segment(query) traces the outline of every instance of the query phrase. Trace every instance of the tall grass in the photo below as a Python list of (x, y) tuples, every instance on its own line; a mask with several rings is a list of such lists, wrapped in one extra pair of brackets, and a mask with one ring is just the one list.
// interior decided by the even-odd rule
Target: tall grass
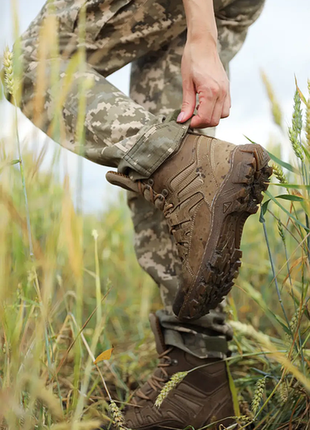
[[(16, 122), (11, 137), (1, 140), (0, 179), (0, 427), (14, 429), (94, 429), (106, 415), (108, 397), (104, 387), (106, 382), (111, 397), (117, 402), (127, 402), (138, 383), (143, 382), (155, 364), (155, 349), (148, 325), (148, 313), (161, 307), (156, 285), (138, 267), (133, 250), (133, 236), (130, 218), (123, 196), (100, 215), (86, 215), (75, 209), (68, 176), (61, 182), (50, 172), (59, 167), (56, 155), (49, 172), (41, 168), (45, 152), (21, 151)], [(275, 122), (283, 132), (283, 144), (290, 142), (291, 148), (287, 163), (283, 162), (282, 146), (272, 148), (275, 176), (259, 214), (248, 221), (243, 238), (243, 266), (230, 300), (229, 317), (235, 330), (235, 337), (231, 347), (233, 354), (228, 360), (236, 385), (241, 411), (239, 422), (243, 428), (267, 429), (307, 429), (309, 425), (309, 318), (308, 299), (310, 251), (309, 247), (310, 95), (304, 96), (298, 88), (294, 97), (294, 114), (289, 132), (283, 127), (281, 109), (265, 75), (264, 78)], [(18, 107), (20, 95), (14, 83), (19, 81), (20, 65), (6, 54), (7, 88), (15, 96), (13, 101)], [(76, 68), (83, 67), (83, 51), (73, 58), (68, 71), (67, 87)], [(82, 85), (77, 137), (83, 140), (84, 88)], [(111, 360), (95, 365), (94, 358), (113, 345), (114, 349)], [(56, 114), (53, 129), (58, 136), (62, 135), (62, 123)], [(56, 71), (51, 79), (58, 80)]]

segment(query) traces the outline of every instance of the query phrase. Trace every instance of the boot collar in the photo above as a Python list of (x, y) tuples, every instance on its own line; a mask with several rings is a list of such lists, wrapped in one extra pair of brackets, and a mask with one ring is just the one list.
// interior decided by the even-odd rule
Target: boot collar
[(167, 350), (167, 347), (165, 343), (164, 338), (163, 332), (158, 318), (155, 314), (150, 314), (149, 317), (150, 324), (155, 338), (156, 349), (159, 356), (160, 355)]

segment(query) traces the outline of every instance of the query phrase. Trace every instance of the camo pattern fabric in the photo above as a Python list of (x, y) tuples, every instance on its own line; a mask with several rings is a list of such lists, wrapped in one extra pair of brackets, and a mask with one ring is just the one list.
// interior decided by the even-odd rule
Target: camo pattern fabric
[[(152, 0), (48, 0), (16, 46), (21, 49), (21, 56), (23, 63), (21, 109), (29, 119), (61, 145), (99, 164), (118, 167), (119, 171), (129, 174), (134, 179), (147, 177), (178, 148), (186, 130), (183, 126), (164, 121), (165, 117), (182, 105), (182, 88), (180, 66), (181, 58), (186, 38), (186, 23), (182, 1)], [(181, 324), (173, 315), (171, 307), (178, 284), (178, 261), (175, 245), (161, 213), (140, 197), (132, 194), (128, 198), (136, 233), (135, 246), (138, 259), (141, 265), (153, 278), (159, 286), (165, 309), (158, 313), (167, 341), (200, 357), (213, 356), (223, 358), (232, 334), (230, 327), (226, 324), (222, 306), (192, 324)], [(229, 62), (242, 46), (249, 26), (256, 20), (263, 7), (263, 0), (213, 0), (218, 30), (218, 47), (222, 61), (228, 72)], [(107, 81), (106, 77), (132, 61), (131, 99)], [(84, 103), (86, 108), (84, 116), (79, 114)], [(55, 52), (55, 45), (60, 48)]]
[[(23, 64), (23, 91), (21, 108), (25, 115), (55, 140), (70, 150), (100, 164), (117, 167), (121, 173), (130, 174), (132, 179), (146, 178), (152, 174), (160, 164), (177, 149), (186, 132), (185, 126), (175, 123), (163, 123), (163, 117), (154, 115), (121, 92), (106, 80), (107, 76), (123, 66), (148, 53), (157, 50), (164, 44), (172, 40), (185, 30), (186, 26), (182, 1), (174, 2), (146, 0), (51, 0), (46, 3), (37, 17), (22, 36), (20, 41)], [(58, 29), (58, 40), (61, 63), (56, 65), (54, 47), (49, 41), (52, 32), (49, 28), (57, 22)], [(85, 144), (79, 137), (78, 131), (82, 126), (78, 122), (80, 109), (81, 90), (84, 95), (86, 108), (84, 122)], [(85, 56), (86, 61), (78, 62), (76, 53)], [(61, 69), (55, 80), (55, 67)], [(41, 100), (41, 110), (38, 115), (38, 100)], [(54, 115), (60, 110), (63, 114), (60, 118)], [(81, 37), (81, 26), (85, 31), (85, 37)]]

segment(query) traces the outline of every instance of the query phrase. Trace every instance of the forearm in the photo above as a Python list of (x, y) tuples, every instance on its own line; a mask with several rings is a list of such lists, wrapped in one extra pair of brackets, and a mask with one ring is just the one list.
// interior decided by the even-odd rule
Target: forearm
[[(187, 25), (187, 42), (184, 48), (181, 67), (183, 91), (183, 101), (181, 111), (178, 117), (178, 122), (184, 122), (191, 118), (191, 128), (201, 128), (218, 125), (220, 119), (228, 116), (230, 109), (230, 102), (229, 81), (222, 64), (217, 49), (217, 39), (218, 35), (213, 5), (213, 0), (183, 0), (185, 10)], [(197, 94), (199, 99), (198, 107), (197, 104)]]
[(217, 30), (214, 12), (213, 0), (183, 0), (186, 18), (187, 26), (187, 38), (189, 42), (197, 42), (202, 41), (205, 43), (213, 44), (216, 48), (217, 38)]

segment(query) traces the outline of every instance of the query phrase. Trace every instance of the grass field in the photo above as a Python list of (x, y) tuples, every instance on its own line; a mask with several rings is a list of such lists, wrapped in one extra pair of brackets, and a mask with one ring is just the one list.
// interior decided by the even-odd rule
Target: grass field
[[(44, 154), (21, 150), (16, 126), (10, 138), (0, 142), (0, 275), (0, 427), (6, 429), (92, 429), (107, 414), (108, 396), (104, 387), (107, 383), (109, 395), (120, 404), (129, 400), (133, 389), (145, 380), (156, 363), (156, 353), (148, 322), (148, 314), (161, 306), (156, 286), (138, 266), (134, 254), (131, 222), (124, 195), (99, 216), (78, 214), (74, 208), (68, 178), (60, 184), (53, 174), (40, 170)], [(231, 345), (233, 355), (228, 361), (235, 381), (240, 408), (239, 422), (243, 428), (262, 429), (308, 429), (310, 416), (309, 339), (309, 274), (310, 252), (309, 224), (310, 158), (310, 107), (309, 94), (304, 96), (297, 91), (294, 98), (294, 113), (290, 130), (283, 130), (283, 141), (292, 144), (288, 163), (281, 162), (281, 146), (269, 148), (274, 155), (275, 174), (260, 212), (248, 220), (243, 237), (243, 267), (229, 300), (228, 317), (235, 330), (235, 338)], [(8, 52), (4, 60), (7, 86), (18, 104), (11, 58)], [(275, 122), (283, 129), (280, 109), (266, 77), (264, 77)], [(93, 359), (113, 345), (114, 349), (111, 359), (95, 365)], [(55, 155), (52, 167), (57, 167), (58, 159)]]

